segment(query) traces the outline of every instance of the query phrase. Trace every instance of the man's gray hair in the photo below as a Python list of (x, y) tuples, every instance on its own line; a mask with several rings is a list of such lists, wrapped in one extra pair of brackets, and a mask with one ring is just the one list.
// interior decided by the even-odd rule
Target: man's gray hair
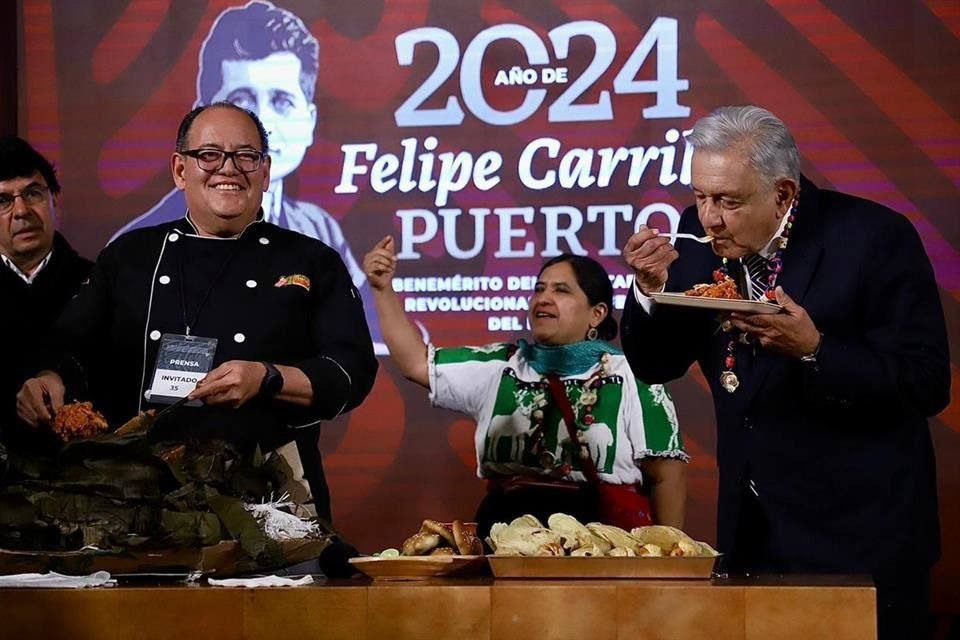
[(697, 122), (687, 140), (697, 150), (713, 153), (743, 152), (756, 172), (772, 186), (780, 179), (791, 178), (799, 183), (800, 177), (800, 158), (796, 142), (784, 123), (768, 110), (754, 106), (725, 106), (717, 109)]

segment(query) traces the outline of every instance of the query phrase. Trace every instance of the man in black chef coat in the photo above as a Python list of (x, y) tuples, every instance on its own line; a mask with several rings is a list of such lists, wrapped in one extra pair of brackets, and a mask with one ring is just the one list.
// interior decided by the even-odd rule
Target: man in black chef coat
[[(296, 438), (319, 515), (329, 517), (329, 497), (315, 443), (319, 423), (358, 406), (373, 386), (377, 365), (360, 297), (339, 255), (323, 243), (264, 221), (260, 202), (271, 178), (266, 132), (255, 114), (227, 102), (194, 108), (181, 123), (171, 164), (175, 186), (184, 192), (189, 212), (180, 220), (132, 231), (104, 248), (89, 280), (56, 325), (49, 368), (25, 383), (18, 396), (18, 413), (31, 425), (48, 422), (65, 397), (89, 397), (115, 426), (147, 409), (158, 408), (187, 394), (202, 407), (185, 407), (158, 424), (152, 435), (165, 439), (226, 439), (243, 448), (259, 445), (264, 452)], [(44, 403), (44, 388), (52, 402)]]

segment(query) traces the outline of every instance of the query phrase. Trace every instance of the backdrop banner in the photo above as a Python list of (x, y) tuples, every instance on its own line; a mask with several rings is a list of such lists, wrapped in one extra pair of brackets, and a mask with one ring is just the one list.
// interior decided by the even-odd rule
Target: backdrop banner
[[(960, 320), (960, 82), (960, 24), (955, 3), (933, 0), (904, 2), (743, 0), (629, 2), (625, 0), (402, 0), (379, 2), (112, 0), (89, 2), (21, 0), (20, 132), (55, 161), (64, 183), (62, 230), (81, 253), (93, 257), (117, 233), (183, 216), (184, 200), (174, 189), (169, 169), (178, 122), (195, 105), (224, 99), (257, 111), (269, 132), (273, 175), (264, 210), (271, 221), (322, 239), (340, 252), (365, 298), (375, 339), (381, 339), (359, 261), (385, 234), (394, 236), (400, 259), (395, 287), (426, 336), (439, 345), (480, 344), (525, 336), (527, 303), (541, 262), (565, 251), (595, 256), (611, 271), (618, 310), (631, 286), (619, 249), (642, 223), (671, 231), (693, 198), (689, 190), (691, 151), (684, 138), (696, 120), (721, 104), (760, 104), (783, 118), (799, 141), (805, 174), (819, 185), (874, 199), (907, 215), (922, 237), (939, 283), (956, 361)], [(352, 414), (326, 425), (321, 438), (337, 526), (364, 551), (395, 545), (424, 519), (470, 519), (484, 487), (475, 476), (472, 423), (461, 415), (430, 408), (425, 392), (402, 378), (385, 357), (372, 399)], [(691, 456), (688, 530), (697, 539), (715, 540), (716, 469), (714, 420), (706, 384), (696, 370), (671, 386)], [(946, 505), (960, 500), (960, 415), (957, 400), (931, 424), (939, 457), (941, 501)], [(938, 577), (960, 589), (960, 548), (946, 543)], [(943, 540), (960, 540), (960, 515), (943, 510)]]

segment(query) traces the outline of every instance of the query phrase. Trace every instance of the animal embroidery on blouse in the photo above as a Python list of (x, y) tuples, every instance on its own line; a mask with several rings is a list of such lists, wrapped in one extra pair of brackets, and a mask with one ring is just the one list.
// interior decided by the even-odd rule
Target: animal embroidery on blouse
[(585, 380), (569, 379), (563, 381), (566, 393), (574, 410), (581, 450), (575, 451), (559, 411), (550, 398), (547, 382), (542, 379), (530, 381), (520, 379), (514, 369), (508, 367), (503, 371), (485, 438), (481, 461), (487, 463), (510, 463), (542, 469), (551, 475), (562, 477), (581, 469), (581, 461), (589, 455), (602, 473), (612, 473), (617, 443), (617, 420), (622, 400), (623, 376), (608, 374), (604, 368), (599, 368)]

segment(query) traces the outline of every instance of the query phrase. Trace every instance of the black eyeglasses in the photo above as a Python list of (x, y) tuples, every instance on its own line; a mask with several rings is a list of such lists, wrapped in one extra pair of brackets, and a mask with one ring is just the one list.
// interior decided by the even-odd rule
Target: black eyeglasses
[(4, 193), (0, 194), (0, 215), (6, 215), (13, 211), (16, 199), (19, 197), (28, 205), (36, 205), (47, 201), (49, 193), (49, 189), (45, 187), (37, 185), (33, 185), (28, 187), (18, 194), (10, 193)]
[(212, 148), (203, 148), (199, 149), (186, 150), (179, 153), (183, 155), (195, 158), (200, 169), (209, 172), (219, 171), (225, 164), (228, 159), (232, 159), (235, 167), (241, 172), (248, 173), (255, 171), (260, 168), (266, 153), (252, 149), (245, 149), (230, 151)]

